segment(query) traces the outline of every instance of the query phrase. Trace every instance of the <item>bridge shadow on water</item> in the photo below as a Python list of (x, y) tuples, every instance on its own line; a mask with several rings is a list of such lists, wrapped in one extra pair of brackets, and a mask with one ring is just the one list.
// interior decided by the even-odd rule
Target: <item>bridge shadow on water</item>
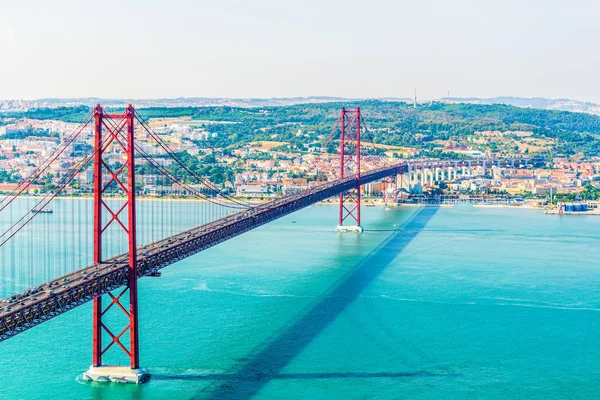
[(187, 375), (173, 376), (157, 376), (156, 379), (216, 380), (215, 384), (208, 387), (196, 394), (195, 398), (224, 399), (230, 398), (241, 399), (251, 399), (272, 379), (324, 379), (347, 378), (400, 378), (441, 376), (422, 371), (406, 372), (360, 373), (313, 373), (287, 374), (281, 373), (285, 366), (342, 313), (371, 283), (418, 234), (438, 211), (438, 207), (425, 207), (418, 210), (401, 226), (396, 230), (349, 272), (339, 280), (322, 296), (307, 306), (296, 319), (276, 333), (267, 341), (234, 366), (230, 373), (191, 376)]
[[(376, 372), (372, 373), (364, 372), (305, 373), (288, 373), (269, 375), (265, 375), (255, 374), (247, 376), (243, 376), (238, 373), (224, 374), (210, 374), (192, 375), (188, 374), (180, 375), (161, 375), (156, 379), (168, 380), (205, 381), (224, 381), (237, 384), (241, 382), (270, 380), (319, 379), (349, 379), (372, 378), (407, 378), (430, 377), (437, 377), (460, 376), (460, 374), (454, 373), (432, 373), (425, 371), (415, 371), (411, 372)], [(246, 396), (236, 394), (235, 398), (246, 398)]]

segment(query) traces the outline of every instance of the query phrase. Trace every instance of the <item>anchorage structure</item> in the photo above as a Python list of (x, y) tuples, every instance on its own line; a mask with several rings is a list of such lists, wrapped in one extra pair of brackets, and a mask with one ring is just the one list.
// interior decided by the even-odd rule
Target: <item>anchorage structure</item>
[[(340, 140), (340, 173), (339, 178), (342, 179), (353, 176), (356, 178), (356, 186), (352, 189), (348, 191), (340, 193), (339, 224), (337, 228), (338, 231), (345, 231), (362, 232), (361, 219), (360, 213), (361, 199), (360, 187), (361, 185), (361, 164), (360, 160), (361, 146), (360, 142), (361, 120), (361, 112), (359, 106), (354, 110), (348, 110), (344, 107), (342, 107), (340, 118), (340, 125), (341, 129)], [(356, 225), (344, 225), (344, 221), (349, 218), (354, 221)]]
[[(86, 380), (127, 382), (140, 383), (150, 378), (148, 371), (139, 367), (138, 314), (136, 231), (134, 144), (134, 128), (135, 110), (131, 105), (121, 114), (106, 114), (99, 104), (94, 111), (95, 152), (94, 159), (94, 265), (100, 265), (105, 259), (103, 255), (103, 240), (111, 230), (118, 233), (124, 232), (128, 240), (128, 258), (127, 285), (119, 294), (107, 293), (109, 304), (103, 309), (101, 296), (95, 297), (93, 304), (93, 354), (92, 367), (83, 375)], [(112, 347), (120, 348), (129, 359), (129, 366), (109, 366), (102, 363), (103, 355)], [(127, 325), (117, 331), (110, 329), (104, 317), (111, 308), (114, 312), (118, 309), (124, 313), (128, 321)], [(121, 166), (109, 166), (104, 154), (111, 147), (123, 151), (125, 160)], [(115, 192), (125, 196), (125, 200), (117, 206), (105, 200), (103, 195)], [(129, 297), (128, 307), (124, 306), (120, 301)], [(130, 345), (123, 344), (121, 339), (128, 336)], [(103, 345), (103, 338), (107, 334), (110, 342)]]

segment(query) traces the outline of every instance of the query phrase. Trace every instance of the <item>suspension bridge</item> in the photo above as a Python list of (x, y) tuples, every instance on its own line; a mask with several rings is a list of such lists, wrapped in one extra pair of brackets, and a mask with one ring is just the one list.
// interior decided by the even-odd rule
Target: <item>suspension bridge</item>
[[(391, 165), (378, 165), (366, 170), (361, 163), (361, 111), (342, 109), (336, 125), (340, 143), (338, 178), (261, 204), (251, 204), (234, 197), (202, 176), (130, 105), (123, 113), (110, 113), (98, 105), (72, 134), (68, 135), (48, 157), (32, 169), (8, 195), (0, 200), (0, 257), (3, 300), (0, 305), (0, 341), (6, 340), (88, 302), (93, 302), (92, 365), (84, 375), (87, 380), (141, 383), (150, 378), (150, 373), (140, 366), (138, 330), (138, 278), (159, 276), (162, 268), (279, 218), (328, 198), (339, 196), (338, 230), (361, 232), (361, 186), (385, 179), (389, 181), (394, 202), (400, 193), (412, 193), (418, 186), (488, 171), (492, 167), (526, 167), (530, 160), (413, 160)], [(138, 198), (143, 192), (139, 182), (159, 196), (167, 187), (177, 186), (188, 199), (199, 200), (186, 203), (183, 215), (173, 206), (175, 199), (159, 202)], [(128, 359), (128, 365), (109, 365), (105, 358), (115, 350)], [(52, 206), (65, 218), (61, 230), (51, 219)], [(32, 188), (46, 182), (47, 191), (31, 197)], [(113, 313), (121, 313), (127, 320), (124, 326), (116, 325)], [(48, 179), (57, 166), (67, 170), (53, 180)], [(75, 147), (84, 149), (76, 162), (72, 161)], [(94, 188), (88, 193), (81, 189), (85, 182)]]

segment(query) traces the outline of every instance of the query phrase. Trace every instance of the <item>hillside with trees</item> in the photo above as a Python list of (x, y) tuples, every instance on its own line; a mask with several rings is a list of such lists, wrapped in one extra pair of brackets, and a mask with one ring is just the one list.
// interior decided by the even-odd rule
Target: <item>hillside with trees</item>
[[(218, 147), (238, 146), (245, 143), (270, 140), (290, 143), (291, 148), (304, 149), (308, 144), (321, 145), (331, 133), (342, 105), (351, 108), (361, 106), (367, 131), (363, 139), (378, 144), (415, 147), (431, 152), (440, 147), (440, 141), (450, 141), (463, 144), (479, 132), (491, 131), (508, 132), (531, 132), (531, 138), (552, 140), (552, 154), (569, 156), (578, 153), (588, 156), (600, 155), (600, 117), (589, 114), (515, 107), (507, 105), (451, 104), (436, 102), (414, 108), (409, 104), (401, 102), (373, 101), (354, 103), (326, 103), (254, 108), (229, 107), (142, 108), (138, 110), (144, 118), (188, 117), (198, 122), (197, 126), (217, 135), (209, 140), (209, 144)], [(1, 115), (4, 120), (23, 117), (38, 119), (56, 119), (70, 122), (81, 121), (91, 110), (86, 107), (39, 109), (26, 112)]]

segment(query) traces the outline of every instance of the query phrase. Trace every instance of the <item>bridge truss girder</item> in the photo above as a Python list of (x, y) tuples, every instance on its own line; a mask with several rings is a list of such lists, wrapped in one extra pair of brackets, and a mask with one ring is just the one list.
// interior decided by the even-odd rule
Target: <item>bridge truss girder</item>
[[(356, 187), (357, 181), (353, 176), (311, 189), (305, 193), (287, 196), (274, 202), (256, 207), (253, 213), (243, 211), (205, 225), (184, 232), (170, 239), (165, 239), (137, 249), (137, 278), (154, 274), (161, 269), (204, 250), (279, 218)], [(46, 298), (41, 298), (0, 315), (0, 342), (1, 342), (112, 291), (128, 286), (132, 278), (128, 254), (123, 254), (43, 284), (39, 286), (56, 288), (55, 293)], [(379, 180), (385, 177), (407, 171), (406, 164), (383, 168), (363, 174), (360, 181), (365, 184)], [(61, 288), (58, 283), (63, 284), (65, 278), (69, 278), (69, 288)], [(83, 274), (92, 276), (88, 279), (82, 279)]]

